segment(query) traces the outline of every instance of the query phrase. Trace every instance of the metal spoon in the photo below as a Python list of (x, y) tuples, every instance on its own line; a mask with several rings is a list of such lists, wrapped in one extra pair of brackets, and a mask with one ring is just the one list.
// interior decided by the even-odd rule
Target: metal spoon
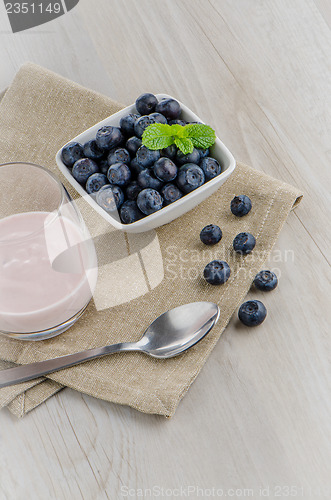
[(209, 302), (196, 302), (180, 306), (163, 313), (148, 327), (141, 339), (137, 342), (120, 343), (92, 349), (39, 362), (24, 365), (0, 371), (0, 388), (26, 381), (96, 358), (109, 354), (124, 351), (140, 351), (155, 358), (170, 358), (181, 353), (197, 343), (208, 333), (218, 320), (219, 316), (219, 308), (216, 304)]

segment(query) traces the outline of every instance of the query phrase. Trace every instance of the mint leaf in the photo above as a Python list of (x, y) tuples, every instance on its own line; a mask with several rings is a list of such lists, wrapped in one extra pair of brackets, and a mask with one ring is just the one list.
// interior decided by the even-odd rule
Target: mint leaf
[(152, 124), (147, 127), (143, 133), (142, 138), (142, 144), (148, 148), (152, 150), (163, 149), (173, 144), (174, 142), (172, 126), (165, 124)]
[(185, 133), (186, 137), (190, 139), (194, 147), (204, 149), (208, 148), (214, 144), (216, 139), (216, 135), (214, 130), (210, 126), (203, 124), (189, 124), (184, 127), (185, 129)]
[(192, 153), (194, 148), (193, 144), (191, 140), (187, 138), (182, 137), (184, 138), (175, 137), (174, 140), (174, 141), (176, 145), (184, 155), (186, 155)]

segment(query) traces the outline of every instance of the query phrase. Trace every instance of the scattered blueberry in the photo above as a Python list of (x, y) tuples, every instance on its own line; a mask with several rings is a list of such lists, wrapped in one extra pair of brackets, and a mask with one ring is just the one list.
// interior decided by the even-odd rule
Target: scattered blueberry
[(222, 236), (222, 232), (218, 225), (211, 224), (206, 226), (201, 230), (200, 235), (200, 239), (204, 244), (208, 245), (212, 245), (216, 244), (221, 240)]
[(143, 189), (147, 188), (151, 188), (156, 190), (160, 190), (163, 184), (160, 180), (155, 177), (150, 169), (146, 168), (140, 172), (137, 179), (138, 183)]
[(176, 156), (177, 152), (177, 148), (175, 144), (172, 145), (167, 147), (161, 150), (161, 156), (164, 156), (169, 158), (172, 160), (174, 160)]
[(216, 159), (209, 157), (205, 157), (200, 161), (200, 166), (204, 172), (206, 181), (208, 181), (212, 179), (221, 173), (221, 167), (219, 163)]
[(149, 93), (145, 93), (141, 95), (136, 99), (136, 108), (138, 112), (142, 115), (147, 115), (153, 112), (154, 112), (155, 108), (158, 103), (158, 101), (154, 94)]
[(96, 193), (96, 201), (103, 209), (109, 213), (116, 211), (124, 202), (124, 194), (119, 186), (105, 185)]
[(105, 152), (104, 149), (100, 148), (97, 144), (95, 140), (91, 140), (86, 143), (85, 143), (83, 147), (84, 157), (89, 158), (95, 161), (99, 160), (103, 157)]
[(132, 174), (138, 175), (141, 171), (145, 170), (145, 167), (139, 163), (138, 162), (136, 158), (135, 158), (131, 161), (130, 166), (130, 167)]
[(276, 275), (276, 274), (269, 270), (261, 270), (255, 277), (253, 282), (256, 288), (262, 291), (270, 291), (276, 288), (278, 283), (278, 279)]
[(192, 153), (191, 153), (184, 155), (179, 149), (177, 152), (175, 161), (179, 166), (183, 165), (187, 163), (192, 163), (199, 164), (201, 159), (200, 154), (198, 149), (194, 148)]
[(137, 119), (142, 115), (138, 114), (130, 113), (120, 119), (120, 125), (121, 131), (125, 134), (131, 137), (134, 133), (134, 126)]
[(238, 217), (241, 217), (249, 213), (252, 207), (252, 205), (251, 201), (249, 197), (245, 195), (238, 195), (240, 196), (236, 196), (232, 199), (230, 207), (233, 214)]
[(107, 176), (101, 173), (94, 173), (87, 179), (86, 186), (86, 190), (89, 194), (94, 193), (100, 190), (104, 185), (108, 184), (108, 181)]
[(109, 179), (110, 184), (114, 184), (123, 187), (121, 186), (125, 186), (130, 183), (131, 176), (131, 172), (129, 167), (124, 163), (117, 163), (110, 166), (107, 173), (108, 181)]
[(128, 151), (132, 157), (134, 157), (137, 151), (142, 144), (142, 140), (139, 138), (135, 136), (131, 136), (126, 142), (125, 147)]
[(161, 188), (160, 192), (164, 200), (165, 205), (168, 205), (174, 202), (179, 199), (183, 196), (183, 193), (179, 190), (177, 186), (171, 183), (168, 183)]
[(125, 224), (130, 224), (135, 222), (142, 218), (143, 216), (142, 212), (139, 209), (137, 205), (136, 201), (131, 200), (127, 200), (121, 205), (120, 210), (120, 215), (121, 221)]
[(153, 113), (149, 114), (149, 117), (152, 121), (152, 123), (156, 123), (167, 124), (167, 120), (166, 118), (163, 114), (154, 112), (156, 113)]
[(257, 300), (252, 300), (246, 302), (241, 305), (238, 312), (238, 316), (241, 322), (245, 325), (251, 327), (260, 325), (264, 320), (267, 314), (267, 310), (263, 303)]
[(157, 178), (162, 181), (167, 182), (174, 180), (176, 178), (178, 169), (174, 162), (168, 158), (164, 157), (162, 157), (155, 162), (153, 168), (154, 173)]
[(130, 155), (128, 151), (124, 148), (119, 148), (112, 150), (109, 152), (107, 160), (108, 160), (108, 165), (110, 166), (114, 164), (119, 162), (129, 164), (130, 160)]
[(99, 147), (105, 149), (109, 149), (114, 148), (122, 144), (124, 140), (124, 137), (121, 131), (118, 127), (108, 126), (104, 126), (97, 131), (96, 138), (96, 142)]
[(108, 169), (109, 169), (109, 165), (107, 159), (101, 159), (103, 160), (99, 160), (98, 164), (99, 168), (99, 171), (104, 174), (107, 175)]
[(203, 274), (205, 279), (209, 284), (216, 285), (224, 284), (228, 280), (230, 276), (231, 271), (229, 265), (224, 261), (219, 260), (215, 260), (206, 265)]
[(208, 149), (199, 149), (200, 157), (201, 159), (206, 157), (209, 156), (210, 152), (211, 151), (207, 148)]
[(152, 167), (152, 166), (160, 157), (160, 151), (158, 150), (151, 150), (146, 147), (146, 146), (142, 145), (138, 150), (136, 154), (136, 158), (137, 162), (145, 168)]
[(241, 254), (245, 255), (251, 253), (255, 246), (256, 242), (255, 238), (251, 233), (243, 232), (244, 233), (240, 233), (234, 238), (233, 243), (233, 247), (235, 251)]
[(167, 118), (171, 120), (179, 118), (181, 111), (180, 104), (175, 100), (171, 98), (164, 98), (155, 106), (155, 111), (162, 114)]
[(134, 126), (134, 130), (135, 134), (138, 138), (141, 138), (145, 129), (150, 125), (154, 123), (152, 119), (148, 116), (141, 116), (136, 122)]
[(192, 163), (188, 163), (180, 167), (177, 178), (177, 182), (178, 186), (184, 193), (188, 193), (194, 190), (203, 184), (205, 180), (204, 171), (197, 165)]
[(183, 126), (187, 125), (186, 124), (186, 121), (179, 119), (175, 119), (173, 120), (169, 120), (169, 125), (172, 125), (177, 124)]
[(84, 154), (82, 145), (80, 143), (76, 142), (72, 142), (68, 144), (62, 149), (61, 155), (63, 163), (69, 168), (73, 166), (75, 162), (82, 158), (84, 158)]
[(159, 192), (153, 189), (148, 188), (142, 190), (138, 195), (137, 199), (137, 203), (138, 207), (145, 215), (149, 215), (161, 209), (163, 204), (162, 198)]
[(129, 200), (136, 200), (137, 197), (139, 193), (143, 188), (139, 185), (137, 181), (132, 181), (127, 187), (125, 192), (128, 199)]
[(72, 174), (76, 181), (77, 180), (80, 184), (85, 184), (89, 176), (99, 171), (97, 163), (90, 159), (86, 158), (83, 158), (75, 162), (72, 169)]

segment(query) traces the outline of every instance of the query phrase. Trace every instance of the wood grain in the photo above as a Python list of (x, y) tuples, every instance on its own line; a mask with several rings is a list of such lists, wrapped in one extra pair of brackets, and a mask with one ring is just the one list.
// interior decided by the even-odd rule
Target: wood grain
[[(261, 497), (260, 487), (269, 488), (267, 498), (330, 498), (330, 445), (329, 324), (330, 268), (328, 262), (330, 243), (330, 83), (330, 4), (324, 0), (236, 0), (139, 0), (101, 0), (97, 3), (81, 0), (78, 6), (62, 18), (25, 33), (12, 35), (2, 5), (0, 9), (0, 88), (7, 86), (21, 64), (29, 59), (129, 105), (143, 91), (164, 92), (175, 95), (215, 128), (236, 158), (285, 181), (299, 186), (305, 193), (304, 201), (289, 218), (267, 265), (280, 275), (280, 285), (272, 294), (261, 294), (268, 309), (268, 318), (261, 328), (249, 332), (233, 318), (201, 373), (171, 420), (139, 413), (128, 408), (109, 404), (66, 389), (21, 420), (16, 420), (6, 409), (0, 413), (0, 498), (5, 500), (36, 499), (123, 499), (128, 488), (134, 489), (131, 498), (138, 498), (138, 488), (185, 488), (195, 485), (203, 489), (221, 488), (230, 496), (229, 488), (237, 489), (235, 498), (244, 497), (244, 489), (253, 491), (252, 499)], [(292, 487), (292, 495), (276, 487)], [(196, 491), (190, 498), (199, 498)]]

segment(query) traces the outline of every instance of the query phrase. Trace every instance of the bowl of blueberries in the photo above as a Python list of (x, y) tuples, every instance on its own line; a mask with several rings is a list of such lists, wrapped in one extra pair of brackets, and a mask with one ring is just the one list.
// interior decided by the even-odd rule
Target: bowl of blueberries
[(209, 148), (194, 147), (191, 153), (186, 154), (174, 143), (160, 149), (146, 147), (142, 141), (143, 132), (152, 124), (180, 125), (179, 131), (188, 124), (203, 124), (199, 117), (183, 104), (169, 95), (145, 93), (138, 97), (135, 103), (114, 114), (73, 138), (56, 153), (56, 161), (59, 168), (69, 182), (90, 205), (115, 228), (132, 233), (144, 232), (168, 223), (192, 209), (217, 190), (232, 173), (236, 165), (234, 157), (219, 138), (215, 137), (214, 144)]

